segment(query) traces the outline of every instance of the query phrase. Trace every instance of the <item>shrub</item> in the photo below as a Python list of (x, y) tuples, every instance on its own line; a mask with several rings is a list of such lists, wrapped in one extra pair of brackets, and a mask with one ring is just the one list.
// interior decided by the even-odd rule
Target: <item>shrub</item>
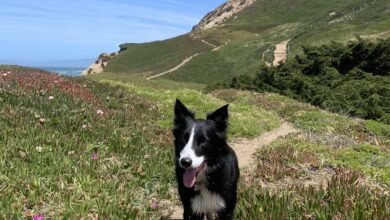
[(341, 112), (367, 119), (371, 119), (389, 123), (390, 111), (390, 39), (373, 42), (359, 38), (355, 41), (352, 41), (345, 45), (334, 42), (320, 46), (303, 47), (303, 54), (298, 55), (294, 58), (278, 66), (274, 67), (261, 66), (254, 77), (244, 76), (240, 76), (236, 77), (229, 82), (216, 85), (209, 88), (227, 88), (246, 89), (264, 92), (276, 92), (290, 97), (316, 105), (334, 112)]

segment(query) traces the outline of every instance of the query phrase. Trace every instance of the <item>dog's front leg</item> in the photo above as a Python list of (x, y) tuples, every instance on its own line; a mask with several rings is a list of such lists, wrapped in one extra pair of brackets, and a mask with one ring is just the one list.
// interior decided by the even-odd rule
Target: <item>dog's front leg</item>
[(228, 211), (225, 210), (218, 212), (217, 217), (218, 220), (232, 220), (233, 218), (233, 213), (234, 215), (233, 211)]
[(202, 220), (204, 219), (204, 215), (200, 215), (193, 212), (191, 206), (189, 205), (184, 205), (184, 209), (183, 218), (185, 220)]

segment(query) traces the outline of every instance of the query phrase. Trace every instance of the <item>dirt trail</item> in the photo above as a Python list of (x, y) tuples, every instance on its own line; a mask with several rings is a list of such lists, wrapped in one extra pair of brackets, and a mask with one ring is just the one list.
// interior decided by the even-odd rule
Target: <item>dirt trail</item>
[[(164, 75), (175, 71), (179, 69), (183, 66), (187, 64), (189, 62), (195, 57), (199, 55), (199, 53), (197, 53), (193, 55), (189, 57), (188, 57), (181, 62), (181, 63), (174, 67), (164, 72), (148, 77), (145, 79), (150, 80)], [(216, 51), (226, 45), (223, 45), (218, 46), (214, 44), (208, 42), (203, 39), (201, 39), (199, 40), (203, 43), (213, 48), (211, 51)], [(193, 39), (199, 39), (199, 38), (194, 37)]]
[[(253, 156), (257, 149), (268, 145), (280, 137), (286, 136), (288, 134), (297, 132), (297, 130), (291, 125), (285, 122), (280, 125), (281, 126), (271, 131), (265, 133), (260, 136), (253, 139), (241, 138), (233, 140), (229, 145), (233, 148), (237, 155), (240, 169), (250, 168), (251, 170), (254, 166), (254, 160)], [(168, 217), (162, 219), (168, 219), (172, 220), (177, 219), (182, 219), (183, 212), (181, 206), (175, 205), (171, 210), (172, 214)]]
[(270, 144), (278, 138), (285, 136), (289, 134), (297, 131), (293, 126), (287, 123), (283, 123), (280, 127), (268, 132), (266, 132), (260, 136), (253, 139), (242, 138), (234, 140), (230, 145), (236, 153), (239, 161), (239, 165), (240, 169), (247, 168), (250, 166), (254, 165), (254, 160), (253, 155), (256, 151), (258, 149), (262, 147)]
[(200, 39), (202, 43), (203, 43), (213, 48), (217, 48), (218, 46), (214, 44), (210, 43), (203, 39)]
[[(387, 37), (385, 36), (390, 34), (390, 31), (384, 31), (386, 32), (382, 32), (373, 34), (365, 35), (361, 35), (360, 37), (364, 39), (366, 38), (369, 39), (383, 38)], [(352, 38), (349, 40), (356, 40), (356, 37)]]
[(177, 70), (188, 63), (189, 62), (195, 57), (199, 55), (199, 53), (197, 53), (185, 59), (178, 65), (164, 72), (154, 75), (150, 77), (145, 78), (148, 80), (150, 80), (156, 78), (169, 73), (173, 72)]
[(289, 38), (288, 40), (281, 42), (277, 44), (276, 43), (276, 48), (274, 52), (274, 57), (273, 66), (278, 66), (279, 64), (279, 62), (284, 61), (282, 62), (286, 61), (287, 57), (288, 42), (291, 40)]

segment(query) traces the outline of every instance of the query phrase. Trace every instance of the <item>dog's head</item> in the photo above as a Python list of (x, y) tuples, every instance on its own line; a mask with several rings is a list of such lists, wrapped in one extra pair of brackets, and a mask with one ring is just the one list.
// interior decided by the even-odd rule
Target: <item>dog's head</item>
[(175, 139), (175, 152), (177, 164), (179, 166), (184, 170), (183, 181), (186, 187), (190, 188), (195, 184), (197, 176), (207, 163), (209, 161), (215, 160), (218, 156), (218, 153), (222, 152), (226, 145), (226, 134), (228, 115), (228, 105), (223, 106), (212, 113), (208, 114), (206, 120), (200, 119), (196, 119), (193, 113), (186, 108), (180, 100), (176, 100), (174, 111), (175, 115), (174, 120), (174, 127), (173, 132)]

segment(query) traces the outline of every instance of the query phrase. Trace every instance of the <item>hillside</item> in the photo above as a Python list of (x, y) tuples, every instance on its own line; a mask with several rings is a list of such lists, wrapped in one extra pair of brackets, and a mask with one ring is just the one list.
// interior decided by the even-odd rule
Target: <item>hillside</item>
[(328, 219), (336, 216), (343, 219), (383, 219), (389, 215), (390, 155), (390, 126), (378, 122), (356, 119), (330, 113), (276, 94), (247, 92), (232, 90), (217, 90), (210, 93), (202, 93), (200, 85), (181, 83), (158, 79), (150, 81), (136, 75), (129, 81), (118, 79), (116, 74), (102, 74), (87, 78), (69, 78), (32, 69), (0, 66), (0, 73), (0, 168), (0, 219), (23, 218), (40, 215), (46, 218), (98, 218), (155, 219), (176, 215), (179, 211), (173, 168), (173, 156), (171, 130), (173, 101), (178, 97), (202, 118), (206, 113), (225, 103), (230, 103), (230, 115), (229, 142), (236, 150), (241, 160), (245, 162), (243, 155), (249, 155), (248, 162), (251, 166), (242, 170), (239, 195), (239, 202), (236, 212), (237, 219), (255, 219), (260, 217), (266, 219), (299, 219), (303, 216)]
[[(231, 0), (205, 16), (189, 33), (166, 40), (140, 44), (122, 44), (118, 53), (102, 54), (93, 67), (104, 72), (83, 77), (67, 77), (36, 69), (17, 66), (0, 66), (0, 219), (113, 219), (180, 219), (182, 211), (176, 188), (172, 130), (173, 106), (177, 97), (201, 118), (216, 108), (229, 103), (229, 119), (228, 142), (238, 155), (241, 173), (235, 219), (387, 219), (390, 214), (390, 86), (389, 67), (390, 37), (390, 3), (386, 0), (314, 0)], [(288, 62), (275, 65), (286, 57)]]
[(245, 76), (235, 77), (229, 82), (218, 84), (216, 87), (254, 90), (260, 92), (275, 92), (302, 101), (307, 102), (320, 107), (337, 113), (340, 112), (361, 118), (377, 120), (385, 123), (390, 124), (390, 38), (383, 40), (382, 39), (375, 42), (359, 38), (346, 44), (342, 44), (334, 42), (319, 46), (310, 46), (304, 47), (304, 52), (296, 56), (277, 66), (272, 67), (263, 65), (259, 69), (254, 77)]
[(160, 77), (178, 81), (193, 82), (207, 84), (228, 80), (238, 75), (253, 75), (262, 61), (272, 63), (275, 45), (283, 41), (289, 40), (287, 51), (290, 57), (301, 52), (302, 46), (319, 45), (333, 41), (345, 42), (353, 38), (357, 35), (372, 39), (390, 37), (390, 4), (386, 0), (308, 1), (310, 0), (246, 1), (233, 0), (210, 13), (188, 34), (167, 40), (141, 44), (122, 44), (120, 53), (109, 62), (105, 71), (115, 73), (140, 74), (147, 77), (159, 74), (178, 66), (184, 60), (199, 53), (182, 67)]

